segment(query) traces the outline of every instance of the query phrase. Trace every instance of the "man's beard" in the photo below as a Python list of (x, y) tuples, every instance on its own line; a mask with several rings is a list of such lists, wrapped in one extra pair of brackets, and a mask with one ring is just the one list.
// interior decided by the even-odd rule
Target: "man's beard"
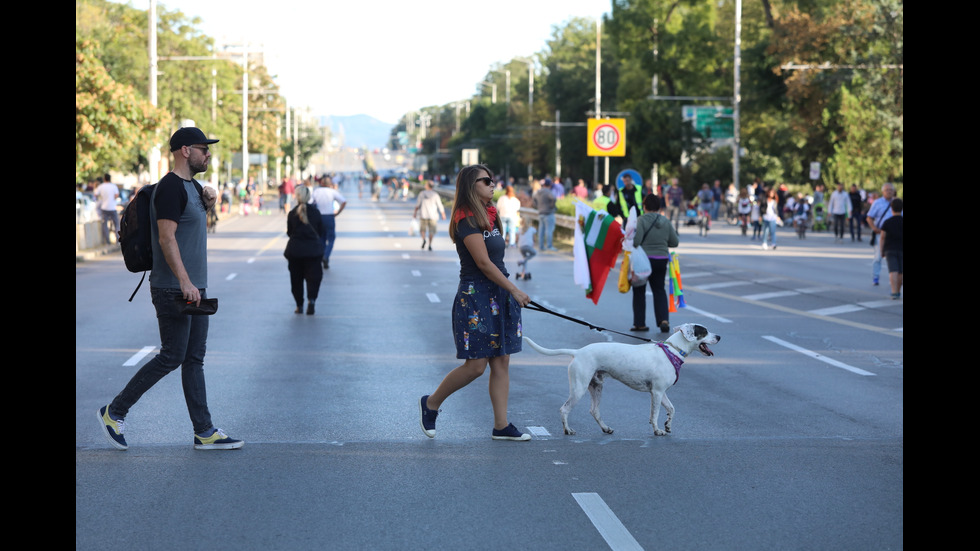
[(199, 173), (204, 172), (208, 169), (208, 165), (206, 160), (196, 164), (192, 162), (187, 163), (189, 167), (193, 171), (191, 175)]

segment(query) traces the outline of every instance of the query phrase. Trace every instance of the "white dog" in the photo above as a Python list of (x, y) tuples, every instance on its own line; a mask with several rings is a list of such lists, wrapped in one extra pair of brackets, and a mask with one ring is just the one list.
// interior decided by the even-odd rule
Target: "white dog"
[[(568, 426), (568, 414), (587, 389), (592, 397), (591, 413), (603, 431), (609, 435), (614, 431), (601, 420), (599, 408), (604, 375), (608, 375), (634, 389), (651, 394), (651, 422), (655, 435), (663, 435), (671, 431), (671, 423), (675, 409), (666, 395), (666, 390), (677, 381), (682, 361), (691, 351), (698, 350), (705, 356), (714, 355), (707, 345), (718, 343), (721, 337), (708, 331), (704, 326), (693, 324), (684, 324), (674, 329), (672, 335), (662, 343), (655, 342), (639, 345), (630, 345), (612, 342), (594, 343), (579, 349), (546, 349), (524, 336), (530, 346), (542, 354), (551, 355), (570, 355), (574, 357), (568, 367), (569, 387), (569, 398), (560, 409), (562, 423), (565, 434), (572, 435), (576, 433)], [(658, 427), (659, 407), (662, 403), (668, 413), (663, 430)]]

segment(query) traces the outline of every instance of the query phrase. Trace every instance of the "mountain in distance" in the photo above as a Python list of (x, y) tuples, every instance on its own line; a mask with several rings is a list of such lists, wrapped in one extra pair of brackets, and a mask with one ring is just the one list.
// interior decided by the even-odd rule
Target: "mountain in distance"
[(330, 129), (334, 145), (348, 147), (363, 147), (374, 149), (386, 147), (391, 136), (391, 131), (395, 124), (383, 122), (368, 115), (359, 114), (348, 116), (327, 116), (321, 117), (321, 125)]

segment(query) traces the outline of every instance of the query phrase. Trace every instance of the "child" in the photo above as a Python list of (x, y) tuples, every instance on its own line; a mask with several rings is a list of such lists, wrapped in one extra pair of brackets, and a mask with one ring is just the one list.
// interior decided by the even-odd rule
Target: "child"
[(796, 204), (794, 208), (793, 222), (800, 239), (804, 239), (809, 217), (810, 206), (801, 192), (799, 193), (796, 200)]
[(762, 231), (760, 205), (758, 199), (753, 199), (751, 205), (751, 211), (750, 218), (753, 229), (751, 240), (761, 239)]
[(526, 280), (531, 279), (531, 274), (527, 269), (527, 262), (537, 254), (534, 246), (536, 230), (526, 217), (521, 219), (522, 232), (518, 239), (518, 244), (519, 250), (523, 256), (522, 260), (518, 261), (518, 266), (521, 266), (521, 271), (515, 275), (515, 279), (522, 279)]

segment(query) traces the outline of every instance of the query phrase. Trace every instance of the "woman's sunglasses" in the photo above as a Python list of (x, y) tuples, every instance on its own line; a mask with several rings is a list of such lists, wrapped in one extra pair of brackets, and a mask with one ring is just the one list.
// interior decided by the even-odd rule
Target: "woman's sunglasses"
[(493, 181), (490, 177), (480, 177), (475, 180), (475, 183), (483, 183), (489, 187), (493, 187), (495, 185)]

